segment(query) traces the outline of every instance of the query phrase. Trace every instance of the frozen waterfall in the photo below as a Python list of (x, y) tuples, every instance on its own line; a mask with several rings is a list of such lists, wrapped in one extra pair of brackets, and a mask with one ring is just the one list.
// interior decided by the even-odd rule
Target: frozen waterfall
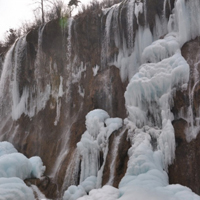
[[(200, 36), (200, 0), (175, 0), (161, 0), (157, 1), (145, 0), (125, 0), (108, 8), (102, 9), (95, 14), (96, 18), (90, 18), (94, 15), (93, 10), (87, 16), (83, 13), (76, 17), (68, 19), (67, 28), (60, 35), (51, 26), (55, 21), (42, 25), (36, 29), (34, 39), (29, 35), (18, 38), (7, 53), (3, 62), (0, 83), (0, 139), (4, 141), (5, 138), (18, 146), (20, 152), (25, 151), (24, 155), (18, 152), (10, 142), (4, 142), (0, 142), (0, 198), (31, 200), (35, 199), (34, 194), (40, 199), (46, 198), (35, 185), (26, 186), (23, 180), (33, 178), (41, 179), (46, 170), (46, 175), (56, 186), (49, 189), (56, 193), (59, 199), (68, 200), (164, 200), (200, 200), (200, 197), (187, 187), (177, 184), (169, 184), (168, 167), (174, 163), (176, 148), (175, 132), (172, 121), (181, 118), (188, 125), (184, 132), (188, 144), (196, 139), (200, 130), (200, 107), (194, 113), (195, 93), (199, 86), (200, 65), (200, 55), (195, 58), (193, 70), (182, 54), (182, 46)], [(176, 91), (187, 93), (188, 97), (187, 105), (174, 113), (173, 109)], [(127, 158), (121, 161), (118, 153)], [(115, 182), (118, 170), (121, 177)], [(40, 156), (25, 157), (29, 154)], [(89, 33), (94, 33), (98, 35), (94, 37)], [(56, 46), (60, 42), (61, 50)], [(122, 99), (117, 102), (116, 97)], [(123, 106), (124, 113), (120, 113)], [(112, 108), (118, 109), (115, 113)], [(32, 53), (34, 58), (30, 58)]]

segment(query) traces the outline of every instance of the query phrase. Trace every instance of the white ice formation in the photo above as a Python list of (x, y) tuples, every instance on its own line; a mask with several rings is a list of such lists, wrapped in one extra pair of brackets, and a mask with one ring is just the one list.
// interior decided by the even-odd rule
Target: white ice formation
[(22, 154), (17, 152), (17, 151), (11, 143), (4, 141), (5, 142), (0, 142), (0, 199), (5, 200), (9, 200), (13, 199), (18, 200), (34, 200), (35, 198), (32, 189), (26, 185), (23, 181), (24, 180), (28, 178), (41, 178), (45, 170), (45, 166), (43, 166), (43, 163), (40, 157), (36, 156), (32, 157), (29, 159)]
[[(75, 200), (79, 197), (86, 195), (89, 191), (100, 186), (101, 186), (102, 176), (103, 171), (106, 160), (106, 158), (108, 151), (108, 143), (110, 135), (115, 131), (122, 127), (122, 119), (118, 118), (111, 118), (105, 110), (97, 109), (90, 112), (86, 115), (86, 127), (87, 129), (82, 136), (81, 141), (77, 145), (81, 158), (81, 165), (80, 184), (77, 186), (70, 186), (64, 195), (64, 200)], [(102, 152), (104, 160), (102, 166), (100, 162), (100, 152)]]
[[(173, 106), (173, 92), (177, 89), (184, 89), (189, 80), (189, 66), (186, 61), (182, 56), (180, 50), (184, 43), (200, 35), (200, 26), (199, 22), (200, 16), (200, 2), (197, 0), (192, 1), (178, 0), (175, 3), (175, 7), (168, 23), (168, 32), (163, 38), (156, 41), (146, 47), (140, 43), (140, 53), (141, 58), (139, 64), (143, 63), (139, 68), (139, 70), (130, 80), (125, 94), (126, 106), (128, 113), (128, 117), (125, 122), (129, 131), (128, 136), (132, 145), (128, 152), (129, 158), (127, 171), (125, 175), (122, 179), (119, 185), (119, 189), (115, 189), (110, 186), (105, 186), (100, 189), (94, 189), (90, 191), (88, 195), (83, 196), (78, 200), (102, 200), (106, 198), (112, 200), (117, 199), (128, 200), (137, 199), (144, 200), (148, 199), (157, 200), (199, 200), (200, 197), (194, 193), (188, 188), (177, 184), (173, 185), (169, 185), (167, 171), (169, 164), (172, 164), (175, 157), (175, 141), (174, 130), (171, 122), (174, 118), (170, 108)], [(135, 39), (137, 44), (138, 38), (144, 38), (144, 29), (139, 28), (140, 32), (138, 31)], [(148, 38), (156, 38), (150, 33)], [(122, 74), (127, 74), (121, 66)], [(111, 8), (110, 11), (118, 8), (118, 6)], [(132, 62), (133, 68), (135, 67), (135, 62)]]

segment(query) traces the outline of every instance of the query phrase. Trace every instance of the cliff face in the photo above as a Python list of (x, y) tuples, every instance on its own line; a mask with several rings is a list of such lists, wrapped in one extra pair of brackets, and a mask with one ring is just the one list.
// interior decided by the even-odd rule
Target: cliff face
[[(43, 160), (44, 165), (48, 166), (46, 170), (46, 175), (51, 177), (51, 183), (44, 187), (45, 192), (47, 196), (54, 198), (61, 195), (63, 191), (70, 185), (79, 183), (78, 174), (80, 170), (78, 164), (73, 162), (73, 158), (77, 156), (76, 144), (80, 141), (81, 136), (85, 130), (85, 117), (88, 112), (96, 108), (101, 108), (105, 110), (112, 116), (117, 116), (123, 118), (126, 116), (125, 104), (123, 95), (126, 87), (126, 83), (122, 83), (119, 70), (114, 65), (104, 69), (97, 69), (97, 74), (93, 72), (94, 63), (99, 64), (100, 56), (99, 52), (100, 48), (94, 32), (94, 38), (89, 37), (85, 32), (85, 27), (79, 27), (83, 37), (77, 35), (80, 41), (75, 38), (69, 41), (69, 34), (68, 30), (60, 26), (60, 22), (58, 20), (47, 23), (44, 27), (32, 31), (25, 37), (18, 40), (10, 51), (5, 59), (5, 71), (2, 78), (8, 86), (3, 91), (1, 111), (3, 119), (1, 129), (1, 140), (7, 140), (13, 143), (18, 150), (29, 157), (33, 155), (40, 155)], [(80, 24), (79, 20), (84, 20), (83, 15), (75, 22)], [(90, 56), (87, 46), (92, 47)], [(96, 29), (96, 24), (91, 24), (90, 27)], [(68, 180), (62, 189), (64, 179)], [(69, 56), (71, 56), (73, 61), (69, 62)], [(79, 26), (74, 22), (72, 26)], [(73, 48), (70, 50), (69, 42)], [(68, 24), (72, 23), (69, 18)], [(7, 93), (7, 89), (12, 91)], [(66, 174), (67, 169), (70, 173)], [(16, 101), (15, 105), (11, 104)], [(83, 23), (84, 26), (88, 23)], [(44, 183), (37, 183), (40, 185)], [(86, 59), (82, 61), (82, 58)]]
[(200, 138), (199, 137), (199, 91), (199, 72), (200, 68), (199, 61), (199, 50), (200, 52), (199, 43), (199, 38), (197, 38), (188, 42), (182, 47), (182, 54), (185, 58), (190, 66), (190, 80), (188, 84), (187, 90), (185, 92), (181, 91), (176, 92), (174, 100), (174, 106), (172, 109), (174, 113), (175, 119), (173, 122), (174, 130), (175, 128), (176, 146), (176, 158), (173, 165), (169, 167), (169, 181), (172, 183), (179, 183), (189, 187), (199, 195), (200, 191), (198, 187), (200, 178), (199, 180), (200, 175), (198, 170), (199, 160), (199, 149), (198, 147)]
[[(140, 64), (144, 63), (142, 56), (143, 50), (154, 41), (165, 36), (168, 32), (167, 26), (175, 1), (148, 0), (136, 2), (132, 1), (126, 1), (116, 6), (103, 10), (95, 7), (77, 16), (73, 19), (67, 19), (67, 25), (61, 20), (54, 20), (37, 29), (31, 31), (28, 35), (18, 39), (6, 55), (3, 66), (0, 84), (0, 96), (1, 100), (0, 115), (0, 141), (6, 140), (12, 142), (17, 149), (28, 157), (39, 155), (42, 159), (47, 168), (45, 175), (50, 177), (36, 183), (48, 198), (56, 198), (62, 196), (64, 191), (71, 185), (78, 185), (80, 180), (82, 158), (77, 148), (77, 144), (85, 130), (85, 117), (92, 109), (103, 109), (112, 117), (126, 118), (128, 114), (126, 109), (124, 95), (128, 82), (139, 69)], [(177, 88), (173, 96), (173, 105), (170, 109), (174, 116), (172, 123), (175, 129), (176, 147), (176, 157), (173, 164), (169, 168), (169, 177), (170, 183), (179, 183), (187, 186), (200, 195), (199, 186), (200, 175), (197, 169), (199, 162), (199, 135), (199, 62), (199, 43), (198, 38), (185, 44), (180, 51), (190, 66), (190, 77), (188, 85), (184, 89)], [(100, 153), (100, 169), (103, 165), (102, 180), (102, 185), (108, 183), (117, 187), (127, 168), (127, 163), (129, 159), (127, 152), (131, 145), (127, 129), (124, 124), (123, 127), (111, 134), (108, 140), (108, 154)], [(189, 132), (194, 131), (193, 136)]]

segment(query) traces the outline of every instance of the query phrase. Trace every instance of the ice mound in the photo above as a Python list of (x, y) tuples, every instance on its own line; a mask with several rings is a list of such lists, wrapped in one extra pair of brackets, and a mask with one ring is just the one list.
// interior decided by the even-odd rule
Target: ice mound
[(0, 178), (0, 199), (3, 200), (35, 200), (32, 189), (26, 186), (24, 182), (20, 179), (18, 178), (14, 178), (14, 177), (12, 178)]
[(45, 166), (43, 166), (43, 163), (40, 157), (36, 156), (29, 159), (27, 157), (20, 153), (18, 153), (11, 143), (7, 142), (0, 142), (0, 154), (4, 154), (0, 156), (0, 177), (8, 177), (6, 178), (13, 177), (17, 177), (23, 180), (27, 178), (41, 178), (45, 170)]
[(73, 185), (68, 188), (65, 192), (63, 198), (63, 200), (75, 200), (85, 195), (90, 191), (95, 188), (96, 188), (97, 177), (93, 176), (89, 176), (91, 177), (86, 178), (81, 184), (77, 186)]
[(17, 151), (12, 144), (6, 141), (4, 141), (0, 143), (0, 156), (4, 155), (5, 154), (16, 153)]
[(17, 152), (17, 151), (11, 143), (7, 142), (3, 141), (5, 142), (0, 142), (0, 199), (5, 200), (9, 200), (13, 199), (18, 200), (31, 200), (35, 199), (33, 193), (32, 189), (27, 186), (26, 185), (23, 181), (24, 179), (31, 178), (41, 178), (45, 170), (45, 166), (43, 166), (43, 163), (40, 157), (36, 156), (32, 157), (29, 159), (25, 156), (22, 154)]
[(33, 156), (35, 157), (31, 157), (29, 160), (31, 164), (31, 170), (32, 168), (31, 173), (31, 177), (40, 178), (41, 178), (42, 174), (43, 175), (46, 168), (47, 167), (43, 166), (43, 163), (40, 157), (38, 156)]
[[(71, 186), (65, 191), (64, 196), (64, 200), (75, 200), (79, 197), (85, 195), (93, 189), (99, 187), (101, 184), (102, 175), (108, 151), (108, 140), (111, 134), (115, 131), (119, 129), (123, 124), (122, 119), (118, 118), (110, 118), (107, 112), (101, 109), (96, 109), (89, 112), (86, 116), (86, 126), (87, 130), (83, 134), (80, 141), (77, 145), (78, 150), (81, 157), (81, 165), (80, 184), (77, 186)], [(100, 152), (102, 152), (104, 160), (102, 166), (100, 166)]]

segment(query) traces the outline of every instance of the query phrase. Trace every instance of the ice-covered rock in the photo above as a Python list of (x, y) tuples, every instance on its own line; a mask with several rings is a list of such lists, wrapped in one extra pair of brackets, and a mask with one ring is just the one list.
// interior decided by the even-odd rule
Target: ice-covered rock
[(19, 200), (35, 200), (35, 198), (33, 192), (31, 188), (27, 186), (26, 185), (21, 179), (12, 177), (13, 178), (0, 178), (0, 199), (3, 200), (14, 200), (12, 199)]
[(35, 199), (33, 193), (32, 189), (26, 186), (26, 184), (22, 181), (28, 178), (41, 178), (45, 170), (45, 166), (43, 166), (43, 163), (40, 157), (36, 156), (29, 159), (25, 156), (22, 154), (17, 152), (17, 151), (11, 143), (4, 141), (5, 142), (0, 142), (0, 199), (5, 200), (15, 199), (18, 200), (29, 200)]
[(4, 142), (0, 142), (0, 156), (2, 156), (6, 154), (14, 153), (18, 152), (17, 151), (12, 144), (6, 141), (2, 141)]
[(29, 160), (31, 164), (32, 168), (31, 173), (31, 177), (37, 178), (41, 178), (44, 173), (44, 172), (46, 168), (47, 167), (43, 166), (43, 163), (40, 157), (38, 156), (33, 156), (35, 157), (31, 157)]

